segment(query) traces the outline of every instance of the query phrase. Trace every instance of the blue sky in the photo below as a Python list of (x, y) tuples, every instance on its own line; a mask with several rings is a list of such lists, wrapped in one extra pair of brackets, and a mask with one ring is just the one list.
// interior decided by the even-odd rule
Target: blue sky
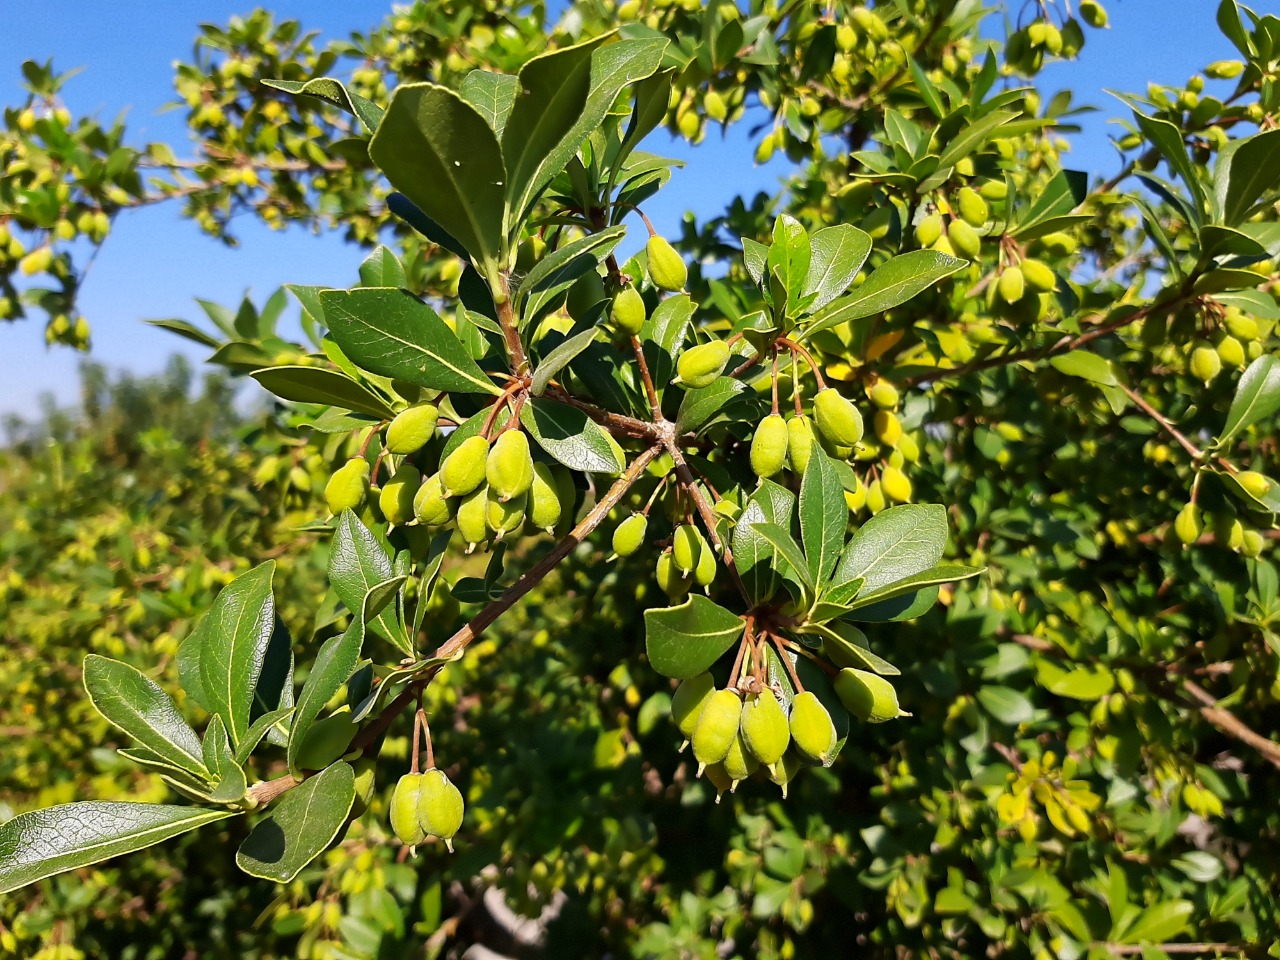
[[(145, 318), (201, 318), (194, 297), (235, 305), (247, 290), (259, 302), (284, 282), (341, 286), (352, 281), (362, 252), (334, 237), (315, 237), (298, 229), (275, 233), (246, 218), (238, 225), (239, 249), (228, 249), (180, 217), (177, 204), (165, 203), (120, 215), (83, 288), (80, 306), (94, 328), (93, 359), (142, 374), (160, 369), (166, 357), (177, 349), (201, 361), (208, 352), (141, 322)], [(199, 22), (222, 22), (253, 7), (223, 0), (186, 0), (177, 4), (148, 0), (42, 0), (37, 4), (8, 5), (0, 38), (0, 92), (6, 104), (20, 101), (21, 60), (54, 58), (55, 68), (84, 68), (63, 90), (72, 113), (92, 113), (107, 121), (126, 110), (130, 140), (136, 144), (165, 139), (182, 155), (192, 153), (180, 112), (159, 112), (173, 98), (172, 63), (189, 57)], [(1235, 56), (1213, 22), (1218, 0), (1110, 0), (1111, 30), (1091, 32), (1080, 61), (1053, 65), (1045, 71), (1042, 89), (1074, 88), (1077, 102), (1098, 106), (1063, 162), (1095, 175), (1112, 173), (1120, 165), (1108, 140), (1108, 119), (1124, 113), (1104, 89), (1143, 93), (1149, 81), (1180, 84), (1207, 62)], [(764, 167), (755, 167), (744, 123), (724, 137), (713, 133), (696, 149), (657, 132), (645, 147), (689, 162), (645, 209), (660, 230), (673, 233), (686, 206), (701, 216), (716, 215), (736, 195), (775, 190), (788, 167), (781, 155)], [(81, 356), (66, 348), (45, 348), (39, 323), (0, 324), (6, 371), (0, 382), (0, 413), (36, 414), (38, 395), (51, 391), (62, 404), (75, 401)], [(297, 18), (327, 40), (372, 27), (390, 10), (390, 4), (328, 0), (281, 0), (270, 5), (279, 18)]]

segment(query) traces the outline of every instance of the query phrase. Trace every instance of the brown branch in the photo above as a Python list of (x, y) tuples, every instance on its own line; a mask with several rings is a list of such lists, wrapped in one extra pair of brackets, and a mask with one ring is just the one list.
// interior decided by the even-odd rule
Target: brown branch
[(664, 420), (656, 389), (645, 358), (642, 345), (638, 336), (632, 335), (630, 339), (634, 350), (641, 376), (649, 400), (655, 423), (661, 424)]
[(500, 289), (494, 291), (498, 317), (512, 368), (518, 377), (527, 374), (528, 362), (519, 333), (514, 314), (514, 310), (508, 282), (505, 273), (501, 276)]
[(1194, 444), (1172, 424), (1172, 422), (1157, 411), (1140, 395), (1125, 384), (1119, 386), (1135, 405), (1154, 420), (1174, 438), (1193, 459), (1198, 460), (1204, 456), (1204, 452)]
[(562, 403), (580, 410), (598, 424), (615, 434), (653, 441), (659, 440), (661, 436), (655, 424), (609, 411), (574, 397), (556, 383), (550, 383), (546, 390), (546, 395)]
[(1245, 946), (1223, 942), (1217, 943), (1178, 943), (1144, 944), (1125, 944), (1095, 943), (1092, 948), (1101, 948), (1109, 953), (1121, 956), (1140, 955), (1149, 950), (1159, 951), (1169, 954), (1189, 954), (1222, 953), (1230, 951), (1237, 956), (1243, 957), (1248, 955)]

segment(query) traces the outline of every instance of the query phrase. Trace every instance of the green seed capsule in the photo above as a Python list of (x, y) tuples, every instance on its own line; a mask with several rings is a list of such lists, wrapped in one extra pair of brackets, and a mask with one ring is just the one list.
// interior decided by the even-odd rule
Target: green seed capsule
[(647, 529), (647, 517), (639, 513), (634, 513), (616, 526), (612, 539), (612, 547), (614, 555), (618, 557), (625, 557), (634, 554), (643, 543)]
[(709, 549), (700, 531), (691, 524), (680, 524), (674, 532), (672, 549), (674, 562), (678, 570), (685, 574), (692, 573), (697, 567), (704, 548)]
[(741, 735), (752, 755), (764, 765), (771, 767), (781, 759), (790, 742), (790, 731), (787, 717), (775, 694), (770, 689), (766, 689), (753, 700), (748, 700), (744, 705), (741, 718)]
[(528, 498), (529, 519), (533, 526), (551, 533), (562, 518), (563, 508), (557, 488), (556, 479), (548, 465), (539, 463), (534, 465), (534, 475)]
[(458, 508), (456, 515), (457, 528), (467, 545), (467, 552), (470, 553), (476, 545), (488, 539), (489, 533), (487, 522), (488, 490), (482, 487), (464, 498)]
[(322, 770), (339, 759), (344, 754), (359, 728), (353, 720), (350, 708), (345, 707), (329, 716), (315, 721), (307, 730), (300, 743), (296, 757), (297, 768), (304, 770)]
[(515, 266), (517, 273), (526, 274), (546, 255), (546, 242), (542, 237), (535, 235), (522, 240), (518, 247)]
[(700, 764), (700, 772), (703, 765), (723, 762), (737, 736), (743, 701), (735, 689), (721, 689), (711, 694), (703, 708), (690, 738), (694, 756)]
[(981, 239), (972, 226), (963, 219), (954, 219), (948, 224), (947, 233), (948, 239), (957, 253), (972, 260), (978, 258), (981, 252)]
[(1028, 288), (1036, 292), (1045, 293), (1053, 291), (1057, 285), (1057, 279), (1051, 268), (1039, 260), (1032, 258), (1026, 258), (1019, 264)]
[(803, 475), (807, 468), (812, 452), (814, 437), (811, 421), (805, 415), (794, 415), (787, 421), (788, 437), (788, 449), (793, 469), (798, 475)]
[(1203, 531), (1203, 526), (1198, 507), (1193, 503), (1187, 503), (1179, 512), (1175, 520), (1174, 529), (1176, 535), (1183, 544), (1188, 546), (1197, 542)]
[(517, 530), (525, 522), (528, 494), (524, 493), (512, 499), (502, 500), (495, 497), (493, 488), (489, 486), (486, 499), (486, 525), (494, 534), (496, 540), (500, 541), (507, 535)]
[(1221, 358), (1214, 348), (1206, 345), (1196, 346), (1192, 353), (1189, 366), (1190, 371), (1193, 376), (1207, 384), (1217, 377), (1221, 370), (1222, 364)]
[(393, 831), (401, 842), (410, 847), (416, 846), (425, 840), (426, 835), (421, 825), (418, 813), (419, 798), (423, 775), (416, 773), (409, 773), (401, 777), (393, 791), (390, 812), (390, 820)]
[(1247, 361), (1244, 347), (1234, 336), (1224, 335), (1217, 343), (1216, 350), (1223, 363), (1228, 366), (1238, 368), (1245, 366)]
[(814, 400), (814, 412), (817, 429), (822, 436), (838, 446), (852, 448), (861, 440), (864, 430), (862, 417), (854, 405), (833, 388), (829, 387), (819, 391)]
[(452, 839), (462, 825), (464, 814), (464, 802), (461, 793), (442, 770), (432, 769), (423, 774), (418, 796), (417, 815), (420, 826), (425, 835), (438, 837), (445, 841), (447, 848), (453, 852)]
[(366, 812), (373, 799), (376, 783), (376, 760), (368, 757), (361, 757), (353, 763), (355, 778), (355, 795), (353, 805), (348, 815), (350, 821), (357, 819)]
[(780, 787), (784, 800), (788, 792), (788, 786), (798, 772), (803, 768), (804, 764), (794, 751), (788, 750), (781, 759), (769, 770), (769, 779)]
[(723, 122), (727, 117), (728, 113), (727, 106), (724, 100), (717, 91), (711, 90), (706, 93), (703, 100), (703, 107), (708, 117), (719, 122)]
[(448, 497), (466, 496), (474, 491), (485, 481), (489, 443), (484, 437), (478, 435), (465, 439), (444, 460), (439, 473), (444, 494)]
[(730, 356), (730, 348), (724, 341), (715, 340), (692, 347), (681, 354), (677, 362), (678, 384), (688, 388), (701, 388), (709, 385), (717, 379), (723, 372)]
[(607, 300), (608, 295), (600, 275), (593, 270), (589, 270), (570, 287), (566, 300), (566, 310), (574, 320), (584, 321), (596, 305)]
[(419, 524), (428, 527), (437, 527), (448, 523), (453, 516), (449, 501), (444, 495), (439, 473), (437, 473), (422, 483), (414, 497), (413, 504), (413, 512)]
[(1265, 550), (1266, 540), (1258, 530), (1249, 529), (1244, 531), (1240, 548), (1240, 553), (1247, 558), (1257, 558)]
[(837, 738), (835, 727), (828, 711), (815, 694), (806, 690), (793, 700), (789, 726), (793, 744), (800, 757), (810, 763), (824, 765), (828, 763)]
[(942, 235), (944, 228), (944, 222), (941, 214), (935, 213), (923, 218), (915, 227), (915, 237), (921, 248), (931, 247)]
[(1260, 499), (1266, 497), (1272, 486), (1271, 480), (1265, 475), (1259, 472), (1251, 470), (1245, 470), (1235, 474), (1235, 479), (1246, 492), (1252, 496)]
[(747, 748), (740, 732), (732, 738), (727, 754), (722, 762), (726, 774), (731, 778), (730, 792), (735, 792), (737, 783), (752, 775), (760, 767), (760, 762)]
[(435, 430), (438, 418), (438, 409), (432, 403), (420, 403), (409, 407), (399, 413), (392, 421), (387, 430), (386, 437), (386, 450), (393, 454), (413, 454), (429, 441)]
[(789, 430), (783, 418), (777, 414), (772, 414), (762, 419), (755, 432), (750, 451), (750, 461), (753, 472), (760, 478), (772, 477), (781, 471), (786, 464), (787, 457)]
[(687, 282), (687, 266), (679, 254), (665, 238), (654, 235), (648, 241), (646, 247), (649, 277), (654, 286), (661, 290), (672, 291), (682, 290)]
[(1025, 291), (1025, 277), (1021, 269), (1015, 264), (1004, 269), (999, 276), (997, 283), (997, 291), (1005, 303), (1012, 305), (1021, 300)]
[(1255, 318), (1242, 314), (1238, 308), (1229, 308), (1225, 320), (1228, 331), (1232, 336), (1245, 343), (1250, 343), (1259, 339), (1260, 330)]
[(868, 391), (868, 397), (875, 406), (884, 410), (892, 410), (896, 408), (900, 399), (899, 391), (892, 383), (884, 379), (877, 379)]
[(356, 458), (347, 462), (332, 475), (325, 488), (326, 503), (330, 513), (336, 515), (347, 509), (355, 510), (363, 503), (368, 493), (370, 470), (369, 463), (362, 458)]
[(646, 311), (643, 299), (639, 292), (633, 287), (628, 286), (615, 295), (610, 310), (610, 316), (614, 324), (620, 331), (633, 336), (639, 333), (646, 319)]
[(892, 411), (881, 410), (876, 412), (873, 422), (874, 431), (878, 440), (883, 444), (889, 447), (895, 447), (902, 435), (901, 423)]
[(957, 198), (957, 208), (963, 220), (973, 227), (982, 227), (987, 221), (989, 217), (989, 208), (987, 203), (979, 193), (971, 187), (965, 186), (958, 191)]
[(715, 690), (714, 681), (710, 673), (704, 672), (682, 682), (672, 698), (671, 707), (672, 717), (681, 733), (687, 741), (691, 737), (701, 711)]
[(656, 566), (655, 576), (660, 588), (673, 602), (683, 599), (688, 593), (691, 586), (691, 578), (681, 574), (672, 561), (672, 553), (669, 549), (660, 554)]
[(394, 525), (402, 525), (414, 519), (413, 503), (421, 481), (421, 474), (415, 466), (406, 463), (401, 466), (382, 488), (379, 499), (379, 505), (387, 521)]
[(720, 803), (722, 796), (726, 790), (732, 790), (734, 782), (725, 769), (723, 763), (715, 763), (703, 766), (702, 772), (717, 791), (716, 804)]
[(909, 479), (898, 467), (888, 466), (881, 473), (880, 483), (886, 498), (898, 503), (906, 503), (911, 500), (913, 489)]
[(854, 668), (845, 668), (840, 671), (834, 683), (835, 690), (842, 703), (852, 716), (865, 722), (879, 723), (894, 719), (903, 715), (893, 685), (886, 679), (874, 673)]
[(699, 586), (707, 587), (714, 582), (717, 570), (716, 553), (708, 546), (701, 552), (698, 563), (694, 571), (694, 578)]
[(1081, 0), (1079, 11), (1081, 18), (1093, 28), (1104, 28), (1108, 26), (1108, 16), (1106, 11), (1097, 0)]
[(522, 495), (528, 491), (533, 481), (533, 461), (527, 436), (520, 429), (511, 429), (502, 433), (493, 444), (488, 453), (486, 467), (486, 478), (492, 495), (501, 500), (506, 501)]

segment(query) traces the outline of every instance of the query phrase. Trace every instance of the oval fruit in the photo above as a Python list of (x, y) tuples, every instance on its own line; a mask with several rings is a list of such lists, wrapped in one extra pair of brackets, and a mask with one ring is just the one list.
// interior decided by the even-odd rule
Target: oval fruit
[(398, 413), (387, 428), (385, 449), (392, 454), (411, 454), (422, 448), (430, 439), (434, 433), (438, 419), (438, 410), (432, 403), (417, 403)]
[(612, 539), (612, 547), (614, 555), (618, 557), (625, 557), (634, 554), (643, 543), (647, 529), (647, 517), (640, 513), (634, 513), (616, 526)]
[(877, 723), (891, 720), (903, 715), (897, 698), (896, 691), (890, 682), (877, 674), (854, 668), (843, 668), (834, 681), (835, 690), (842, 703), (852, 716), (862, 721)]
[(853, 404), (833, 388), (828, 387), (819, 391), (814, 400), (814, 412), (816, 425), (819, 432), (834, 444), (844, 447), (854, 447), (862, 438), (864, 430), (862, 417)]
[(355, 510), (363, 503), (368, 493), (370, 470), (368, 462), (362, 458), (352, 458), (332, 475), (325, 488), (326, 504), (331, 514), (336, 515), (347, 509)]
[(760, 763), (771, 767), (781, 759), (790, 741), (790, 731), (787, 716), (772, 690), (766, 689), (755, 698), (744, 703), (741, 719), (741, 733), (746, 746)]
[(413, 464), (404, 463), (383, 486), (379, 498), (379, 506), (388, 522), (394, 525), (402, 525), (414, 519), (413, 503), (421, 481), (421, 474)]
[(448, 849), (453, 852), (452, 840), (461, 826), (464, 816), (464, 801), (460, 792), (443, 771), (434, 768), (423, 773), (418, 793), (417, 812), (420, 827), (427, 836), (434, 836), (444, 840)]
[(777, 414), (771, 414), (762, 420), (755, 431), (750, 450), (750, 464), (757, 477), (763, 478), (772, 477), (781, 471), (786, 464), (787, 460), (789, 429), (783, 418)]
[(485, 481), (489, 443), (484, 437), (478, 435), (465, 439), (444, 459), (439, 473), (443, 491), (446, 497), (466, 496), (474, 491)]
[(730, 348), (724, 341), (715, 340), (692, 347), (681, 354), (677, 362), (678, 384), (691, 388), (701, 388), (709, 385), (717, 379), (724, 370), (730, 355)]
[(394, 833), (401, 842), (412, 847), (424, 842), (426, 834), (421, 825), (418, 813), (420, 787), (424, 775), (417, 773), (408, 773), (401, 777), (393, 791), (390, 809), (390, 822)]
[(737, 691), (732, 689), (722, 689), (713, 692), (702, 709), (690, 739), (694, 756), (702, 767), (707, 764), (723, 762), (733, 742), (737, 738), (743, 702)]
[(792, 743), (801, 758), (810, 763), (825, 765), (829, 760), (837, 738), (835, 727), (828, 711), (814, 693), (806, 690), (794, 699), (789, 723)]
[(665, 238), (656, 235), (650, 237), (646, 245), (649, 278), (658, 289), (669, 291), (678, 291), (683, 289), (687, 281), (687, 266), (679, 254)]
[(486, 479), (492, 496), (501, 501), (506, 501), (523, 495), (529, 490), (533, 480), (533, 460), (527, 436), (519, 429), (511, 429), (502, 433), (489, 449), (486, 464)]
[(414, 496), (413, 511), (418, 523), (428, 527), (435, 527), (444, 525), (453, 517), (449, 501), (444, 495), (439, 473), (437, 473), (423, 482)]

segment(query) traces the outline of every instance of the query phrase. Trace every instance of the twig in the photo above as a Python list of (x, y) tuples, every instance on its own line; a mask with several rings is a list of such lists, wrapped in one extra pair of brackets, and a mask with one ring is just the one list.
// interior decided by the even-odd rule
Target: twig
[(659, 400), (646, 360), (641, 342), (638, 336), (632, 335), (630, 339), (634, 350), (642, 380), (649, 400), (655, 423), (662, 423), (664, 419)]
[(1153, 408), (1143, 397), (1126, 385), (1120, 383), (1120, 387), (1130, 400), (1165, 429), (1193, 459), (1198, 460), (1204, 457), (1204, 452), (1193, 443), (1173, 425), (1171, 421)]

